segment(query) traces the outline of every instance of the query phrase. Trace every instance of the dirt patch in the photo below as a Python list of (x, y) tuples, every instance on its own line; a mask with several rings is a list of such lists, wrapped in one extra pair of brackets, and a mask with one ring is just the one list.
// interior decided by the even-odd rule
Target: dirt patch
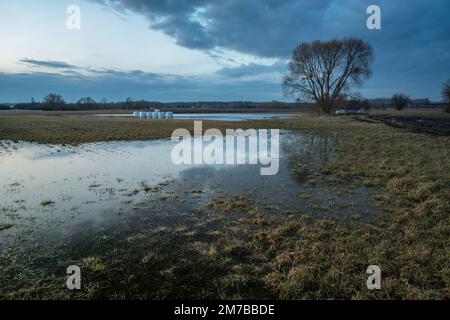
[(416, 117), (403, 116), (381, 115), (371, 115), (366, 117), (356, 117), (357, 120), (365, 122), (380, 122), (392, 127), (397, 128), (406, 129), (415, 132), (432, 134), (438, 136), (450, 136), (450, 118), (438, 118)]

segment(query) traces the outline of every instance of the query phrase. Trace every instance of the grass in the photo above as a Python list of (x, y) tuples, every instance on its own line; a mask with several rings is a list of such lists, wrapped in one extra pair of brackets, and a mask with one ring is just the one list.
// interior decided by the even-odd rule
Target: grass
[(0, 231), (6, 230), (11, 228), (15, 225), (9, 224), (0, 224)]
[[(335, 174), (346, 181), (356, 177), (364, 179), (367, 184), (379, 190), (379, 202), (390, 205), (391, 209), (376, 222), (376, 228), (360, 224), (343, 225), (332, 221), (316, 221), (307, 228), (302, 224), (293, 225), (299, 234), (295, 241), (288, 242), (284, 252), (274, 254), (274, 270), (268, 278), (270, 284), (283, 298), (298, 298), (303, 297), (368, 298), (372, 297), (416, 299), (421, 298), (450, 298), (450, 254), (448, 244), (450, 233), (450, 138), (411, 133), (377, 124), (363, 124), (347, 119), (313, 119), (295, 128), (338, 137), (343, 142), (337, 148), (338, 158), (332, 169)], [(360, 280), (365, 276), (361, 272), (364, 265), (376, 264), (381, 267), (384, 279), (382, 290), (378, 292), (367, 292)], [(286, 242), (276, 238), (269, 241), (270, 244)], [(288, 252), (294, 252), (293, 257), (289, 256)]]
[(55, 204), (55, 202), (51, 200), (45, 200), (41, 201), (40, 205), (43, 206), (51, 206)]
[[(188, 120), (156, 120), (113, 117), (96, 117), (81, 113), (66, 114), (65, 112), (51, 112), (47, 113), (25, 112), (18, 114), (0, 114), (0, 140), (25, 141), (42, 143), (65, 144), (76, 144), (92, 142), (121, 140), (126, 141), (133, 140), (168, 139), (176, 128), (184, 128), (193, 131), (193, 122)], [(307, 113), (303, 113), (297, 118), (305, 121), (285, 120), (267, 120), (236, 122), (203, 121), (203, 130), (213, 127), (225, 132), (225, 128), (263, 128), (269, 126), (282, 128), (289, 127), (297, 127), (299, 124), (314, 128), (317, 118)], [(405, 116), (450, 117), (450, 115), (440, 110), (409, 109), (401, 111), (386, 110), (372, 111), (371, 114), (391, 114), (397, 116)], [(339, 123), (330, 120), (332, 125)]]
[(411, 109), (407, 108), (400, 111), (394, 109), (378, 110), (374, 110), (370, 111), (370, 115), (387, 115), (407, 117), (416, 117), (437, 118), (450, 118), (450, 113), (444, 112), (442, 108), (436, 109), (423, 109), (425, 108)]
[[(0, 282), (7, 284), (0, 291), (0, 297), (15, 298), (145, 298), (149, 299), (198, 298), (363, 299), (450, 299), (450, 156), (450, 138), (415, 133), (388, 127), (382, 124), (358, 122), (346, 117), (338, 118), (305, 116), (294, 119), (238, 123), (242, 127), (275, 127), (333, 137), (340, 142), (334, 146), (336, 158), (313, 178), (318, 181), (331, 184), (330, 175), (336, 178), (333, 182), (343, 189), (357, 181), (376, 190), (377, 204), (385, 208), (385, 213), (375, 221), (360, 223), (357, 218), (345, 223), (331, 218), (313, 219), (305, 213), (287, 214), (276, 219), (262, 214), (244, 194), (213, 199), (191, 214), (180, 220), (176, 228), (161, 225), (157, 221), (154, 228), (144, 224), (139, 234), (120, 233), (104, 241), (101, 236), (85, 244), (88, 249), (102, 248), (101, 254), (72, 254), (68, 257), (65, 251), (58, 255), (58, 264), (65, 259), (77, 260), (88, 268), (83, 273), (84, 288), (81, 292), (69, 293), (61, 287), (64, 278), (52, 278), (58, 272), (52, 270), (45, 287), (34, 286), (33, 281), (14, 278), (21, 274), (33, 277), (24, 271), (15, 258), (16, 252), (9, 252), (12, 261), (3, 266)], [(0, 139), (4, 139), (6, 132), (12, 140), (26, 139), (27, 135), (40, 141), (71, 141), (162, 138), (169, 136), (173, 127), (138, 120), (92, 119), (59, 122), (54, 119), (38, 119), (34, 127), (32, 119), (14, 119), (12, 123), (29, 126), (30, 133), (21, 133), (10, 124), (4, 127), (5, 117), (0, 117)], [(373, 291), (366, 288), (367, 267), (373, 264), (380, 266), (382, 274), (382, 289)], [(46, 132), (52, 128), (57, 132), (62, 132), (65, 125), (69, 130), (61, 138)], [(225, 219), (212, 219), (207, 212), (223, 215)], [(72, 249), (81, 251), (82, 244), (78, 243)], [(363, 216), (365, 212), (355, 212), (354, 217)], [(293, 166), (305, 165), (293, 162)], [(181, 124), (173, 121), (174, 127)]]
[[(42, 115), (22, 113), (24, 114), (0, 114), (0, 140), (25, 141), (41, 143), (62, 144), (69, 144), (76, 145), (82, 143), (124, 140), (122, 141), (139, 140), (162, 139), (169, 138), (174, 130), (178, 128), (185, 128), (193, 132), (193, 122), (188, 120), (157, 120), (111, 117), (96, 117), (84, 115), (59, 115), (56, 113)], [(237, 123), (233, 124), (221, 122), (209, 122), (211, 127), (216, 127), (220, 129), (227, 127), (234, 127), (239, 128)]]
[(147, 121), (143, 119), (104, 118), (88, 116), (29, 115), (0, 115), (0, 139), (17, 141), (20, 140), (43, 143), (74, 144), (89, 142), (120, 140), (140, 140), (166, 138), (170, 136), (175, 127), (179, 127), (183, 124), (173, 121), (168, 125), (169, 121)]

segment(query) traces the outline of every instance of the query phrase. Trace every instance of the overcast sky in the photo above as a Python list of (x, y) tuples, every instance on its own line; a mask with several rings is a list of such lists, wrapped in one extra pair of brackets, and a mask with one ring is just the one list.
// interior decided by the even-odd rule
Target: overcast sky
[[(27, 102), (33, 97), (38, 101), (49, 92), (61, 93), (67, 101), (73, 101), (83, 96), (90, 96), (96, 99), (123, 100), (130, 96), (136, 99), (168, 101), (223, 100), (293, 100), (293, 97), (283, 97), (281, 81), (293, 48), (300, 42), (348, 37), (359, 37), (373, 44), (375, 57), (373, 77), (357, 90), (369, 98), (388, 96), (401, 91), (415, 98), (427, 97), (439, 101), (441, 85), (450, 75), (450, 1), (445, 0), (214, 0), (41, 0), (0, 1), (0, 102)], [(372, 3), (381, 7), (382, 30), (368, 30), (366, 26), (367, 8)], [(69, 15), (66, 11), (69, 5), (77, 5), (81, 10), (81, 30), (70, 30), (65, 26)]]

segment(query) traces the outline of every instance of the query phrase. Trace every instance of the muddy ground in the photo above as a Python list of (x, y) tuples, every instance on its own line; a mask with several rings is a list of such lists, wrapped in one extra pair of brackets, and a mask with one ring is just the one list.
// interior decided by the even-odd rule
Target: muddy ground
[(370, 115), (365, 117), (357, 117), (358, 120), (363, 121), (376, 122), (380, 122), (392, 127), (397, 128), (406, 129), (413, 132), (426, 133), (438, 136), (450, 136), (450, 118), (442, 117), (443, 118), (429, 117), (403, 116), (383, 115)]

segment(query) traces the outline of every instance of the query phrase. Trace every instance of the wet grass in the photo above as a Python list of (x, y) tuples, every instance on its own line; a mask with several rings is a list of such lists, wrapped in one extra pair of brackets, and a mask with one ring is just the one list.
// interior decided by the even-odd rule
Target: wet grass
[[(123, 299), (128, 298), (155, 299), (202, 298), (357, 299), (446, 299), (450, 298), (450, 156), (450, 138), (407, 132), (380, 124), (359, 122), (348, 118), (324, 118), (305, 116), (295, 119), (237, 123), (241, 127), (275, 127), (333, 137), (340, 142), (333, 146), (337, 158), (306, 179), (305, 183), (325, 183), (342, 190), (352, 192), (356, 182), (375, 189), (377, 204), (385, 209), (385, 213), (374, 221), (363, 223), (358, 220), (365, 212), (354, 212), (349, 222), (330, 218), (314, 219), (306, 212), (282, 212), (274, 208), (275, 215), (267, 215), (245, 194), (217, 197), (205, 202), (198, 208), (185, 208), (186, 212), (175, 217), (171, 214), (176, 200), (168, 196), (153, 213), (156, 218), (146, 222), (144, 213), (129, 213), (140, 227), (132, 232), (126, 228), (71, 239), (51, 254), (44, 251), (21, 261), (20, 248), (3, 253), (0, 298), (81, 298), (88, 299), (111, 298)], [(69, 293), (64, 287), (67, 263), (83, 266), (83, 290)], [(380, 266), (382, 274), (382, 289), (373, 291), (366, 288), (367, 267), (373, 264)], [(292, 161), (293, 174), (306, 172), (305, 163)], [(299, 197), (314, 204), (314, 197), (300, 192)], [(192, 197), (199, 194), (192, 191), (185, 194)], [(131, 134), (139, 140), (144, 136)]]
[[(173, 131), (178, 128), (184, 128), (193, 131), (193, 122), (189, 120), (157, 120), (111, 117), (97, 117), (83, 113), (48, 112), (48, 113), (25, 112), (18, 114), (10, 114), (4, 113), (0, 114), (0, 140), (23, 141), (58, 144), (70, 144), (74, 145), (82, 143), (105, 141), (162, 139), (170, 137)], [(205, 129), (212, 127), (220, 129), (224, 132), (224, 128), (262, 128), (273, 125), (278, 127), (291, 126), (292, 119), (274, 120), (265, 120), (237, 122), (203, 121)], [(398, 117), (405, 116), (422, 116), (434, 118), (448, 118), (450, 115), (441, 110), (409, 109), (404, 111), (382, 110), (371, 111), (371, 115), (390, 114)], [(317, 118), (306, 112), (299, 115), (298, 119), (308, 121), (312, 118)]]
[(430, 109), (422, 108), (410, 108), (412, 109), (407, 108), (399, 111), (394, 109), (378, 110), (374, 110), (370, 111), (370, 115), (390, 115), (398, 117), (416, 117), (437, 118), (450, 118), (450, 113), (444, 112), (443, 108), (434, 108)]
[[(193, 122), (189, 120), (158, 120), (127, 118), (98, 117), (83, 115), (65, 115), (51, 114), (45, 115), (25, 114), (0, 114), (0, 140), (22, 141), (57, 144), (67, 144), (76, 145), (82, 143), (105, 141), (121, 141), (159, 139), (169, 138), (174, 130), (178, 128), (185, 128), (191, 131), (193, 130)], [(210, 122), (215, 124), (213, 127), (224, 128), (230, 123)], [(239, 128), (236, 124), (232, 124), (229, 126)]]
[[(316, 298), (330, 296), (351, 298), (364, 298), (373, 297), (414, 299), (423, 298), (449, 298), (450, 254), (448, 247), (450, 236), (450, 138), (405, 132), (378, 124), (360, 124), (348, 119), (327, 119), (326, 121), (311, 119), (310, 123), (303, 123), (300, 129), (336, 136), (343, 142), (336, 147), (338, 158), (328, 169), (344, 181), (351, 182), (354, 178), (362, 179), (365, 184), (379, 190), (378, 201), (388, 211), (370, 227), (362, 224), (343, 225), (336, 222), (317, 222), (302, 235), (307, 235), (309, 245), (306, 249), (298, 239), (290, 248), (307, 252), (286, 261), (284, 255), (280, 256), (281, 261), (273, 265), (280, 269), (272, 274), (271, 281), (282, 297), (290, 298), (307, 296)], [(368, 264), (376, 264), (381, 267), (384, 279), (382, 290), (375, 293), (351, 284), (353, 280), (363, 276), (358, 270)], [(291, 262), (292, 268), (283, 268), (283, 262)], [(329, 289), (330, 281), (335, 290), (323, 291), (324, 287)], [(319, 252), (310, 251), (315, 247)], [(316, 262), (327, 260), (325, 264)], [(298, 280), (298, 271), (301, 276)]]
[(53, 206), (55, 203), (54, 201), (50, 200), (44, 200), (42, 201), (41, 201), (40, 205), (45, 207), (49, 206)]
[(11, 228), (15, 225), (9, 224), (0, 224), (0, 231), (6, 230)]

